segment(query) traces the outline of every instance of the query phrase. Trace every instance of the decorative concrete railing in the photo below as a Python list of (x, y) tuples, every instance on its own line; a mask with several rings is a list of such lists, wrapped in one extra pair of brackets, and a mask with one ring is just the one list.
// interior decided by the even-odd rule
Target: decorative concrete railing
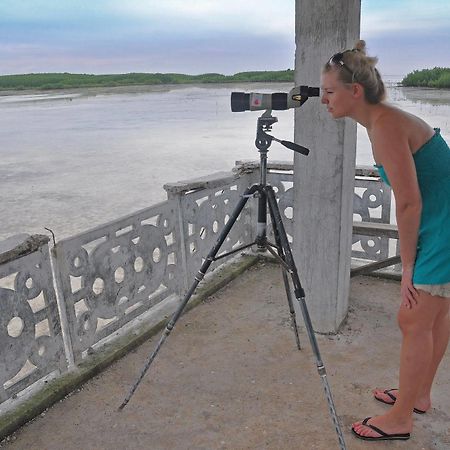
[(39, 235), (27, 238), (27, 235), (20, 235), (2, 242), (0, 267), (0, 403), (15, 397), (20, 392), (37, 381), (65, 371), (67, 366), (59, 317), (53, 282), (48, 243), (48, 237)]
[[(214, 244), (220, 231), (230, 216), (241, 193), (259, 179), (259, 163), (239, 163), (233, 172), (222, 173), (193, 181), (165, 185), (169, 200), (59, 242), (49, 251), (48, 238), (44, 236), (32, 237), (21, 236), (4, 241), (0, 253), (0, 412), (6, 404), (14, 404), (16, 395), (34, 383), (56, 377), (78, 365), (106, 339), (137, 317), (169, 299), (179, 299), (191, 283), (204, 257)], [(358, 169), (356, 177), (354, 211), (364, 222), (389, 223), (391, 199), (390, 191), (371, 170)], [(268, 181), (275, 189), (287, 232), (291, 241), (293, 234), (293, 186), (292, 163), (269, 163)], [(256, 200), (249, 200), (222, 248), (221, 254), (254, 240), (257, 206)], [(377, 261), (389, 256), (389, 237), (355, 235), (353, 257)], [(227, 261), (227, 256), (213, 264), (211, 270)]]
[[(391, 203), (392, 195), (391, 188), (380, 180), (376, 170), (369, 168), (360, 167), (356, 169), (355, 184), (355, 191), (353, 205), (354, 221), (375, 224), (391, 224)], [(380, 236), (353, 234), (353, 246), (352, 257), (357, 258), (376, 261), (382, 260), (388, 258), (392, 253), (392, 245), (390, 245), (388, 234), (381, 233)], [(360, 244), (360, 249), (356, 248), (355, 244)], [(394, 253), (397, 253), (398, 249), (396, 246)]]

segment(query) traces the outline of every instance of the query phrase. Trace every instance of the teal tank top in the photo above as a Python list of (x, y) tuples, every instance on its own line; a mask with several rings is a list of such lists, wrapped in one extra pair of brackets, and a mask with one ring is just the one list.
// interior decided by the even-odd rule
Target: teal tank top
[[(413, 280), (414, 284), (442, 284), (450, 282), (450, 149), (437, 128), (433, 137), (422, 146), (413, 156), (415, 164), (419, 186), (422, 198), (422, 209), (417, 251)], [(383, 166), (375, 165), (381, 178), (389, 185), (389, 181)]]

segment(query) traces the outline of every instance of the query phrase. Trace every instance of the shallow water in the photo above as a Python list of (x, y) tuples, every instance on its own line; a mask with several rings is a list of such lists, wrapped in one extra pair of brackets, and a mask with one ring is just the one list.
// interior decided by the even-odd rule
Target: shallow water
[[(230, 95), (231, 91), (288, 92), (292, 84), (246, 85), (171, 86), (88, 89), (41, 94), (28, 93), (0, 96), (0, 167), (1, 216), (0, 239), (22, 232), (46, 233), (44, 227), (51, 228), (60, 239), (148, 206), (167, 198), (162, 184), (231, 169), (237, 159), (259, 159), (254, 143), (258, 113), (234, 114), (230, 112)], [(440, 127), (445, 138), (450, 138), (450, 91), (393, 87), (389, 88), (390, 99), (399, 106), (422, 117), (434, 127)], [(273, 134), (281, 139), (293, 140), (293, 110), (276, 112), (279, 122), (273, 127)], [(357, 164), (369, 165), (373, 163), (369, 144), (365, 131), (358, 128)], [(278, 145), (270, 147), (269, 158), (275, 160), (293, 160), (292, 152)]]

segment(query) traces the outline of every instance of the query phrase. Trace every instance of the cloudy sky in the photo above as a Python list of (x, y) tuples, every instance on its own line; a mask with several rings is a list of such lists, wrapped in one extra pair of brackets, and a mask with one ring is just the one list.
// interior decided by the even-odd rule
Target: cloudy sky
[[(54, 0), (0, 0), (0, 74), (43, 72), (103, 73), (154, 72), (173, 72), (194, 74), (212, 72), (228, 74), (251, 70), (279, 70), (294, 67), (294, 26), (295, 0)], [(366, 39), (370, 53), (379, 56), (381, 73), (393, 75), (404, 75), (412, 70), (437, 66), (450, 66), (450, 0), (362, 0), (361, 37)]]

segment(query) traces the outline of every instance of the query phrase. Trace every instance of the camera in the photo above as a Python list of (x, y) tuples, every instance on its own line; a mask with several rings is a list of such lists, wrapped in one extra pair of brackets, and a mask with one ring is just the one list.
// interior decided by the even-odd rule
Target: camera
[(232, 112), (237, 112), (263, 110), (286, 110), (291, 108), (300, 107), (309, 97), (318, 96), (320, 95), (320, 89), (317, 87), (301, 86), (296, 86), (288, 93), (274, 93), (270, 94), (256, 93), (232, 92), (231, 97), (231, 108)]

